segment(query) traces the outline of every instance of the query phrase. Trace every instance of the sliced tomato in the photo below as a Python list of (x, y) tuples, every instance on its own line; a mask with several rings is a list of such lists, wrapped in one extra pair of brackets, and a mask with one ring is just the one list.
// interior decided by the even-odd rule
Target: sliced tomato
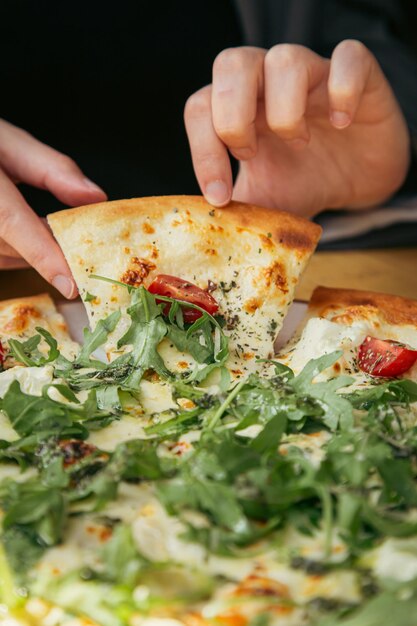
[(368, 335), (359, 347), (358, 354), (358, 363), (361, 370), (373, 376), (380, 377), (397, 377), (409, 370), (417, 359), (417, 350), (412, 349), (406, 345), (392, 340), (383, 340), (369, 336)]
[[(169, 297), (178, 300), (185, 301), (198, 306), (213, 315), (218, 311), (218, 304), (211, 294), (190, 282), (171, 275), (159, 274), (148, 287), (148, 291), (153, 294)], [(183, 312), (184, 321), (187, 323), (192, 323), (201, 317), (202, 313), (198, 310), (184, 307)], [(171, 305), (168, 303), (164, 309), (164, 314), (168, 315)]]
[(0, 340), (0, 369), (2, 369), (3, 368), (6, 356), (6, 351)]

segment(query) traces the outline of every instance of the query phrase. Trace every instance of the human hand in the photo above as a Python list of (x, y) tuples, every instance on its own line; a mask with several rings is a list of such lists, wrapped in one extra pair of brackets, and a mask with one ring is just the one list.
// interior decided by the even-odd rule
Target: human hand
[[(185, 120), (195, 172), (203, 194), (213, 205), (222, 206), (232, 199), (283, 209), (302, 215), (312, 216), (327, 208), (344, 208), (359, 209), (379, 204), (391, 196), (401, 185), (407, 173), (410, 157), (410, 142), (407, 126), (395, 97), (375, 58), (364, 45), (357, 41), (345, 40), (335, 48), (331, 60), (323, 58), (306, 48), (290, 44), (277, 45), (268, 51), (251, 47), (232, 48), (222, 51), (214, 62), (212, 84), (193, 94), (186, 103)], [(240, 168), (234, 188), (228, 151), (240, 161)]]
[(32, 265), (40, 274), (66, 297), (71, 298), (77, 296), (77, 289), (63, 254), (44, 221), (39, 218), (28, 205), (16, 186), (17, 182), (23, 182), (48, 191), (65, 204), (73, 206), (106, 200), (106, 193), (84, 176), (74, 161), (67, 156), (40, 142), (26, 132), (0, 119), (0, 269), (20, 268)]

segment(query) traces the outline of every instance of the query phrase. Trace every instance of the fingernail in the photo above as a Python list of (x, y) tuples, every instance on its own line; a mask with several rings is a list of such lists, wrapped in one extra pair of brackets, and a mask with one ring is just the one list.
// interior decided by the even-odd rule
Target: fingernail
[(346, 127), (351, 123), (351, 119), (348, 113), (340, 111), (332, 111), (331, 114), (331, 123), (336, 127), (341, 129)]
[(56, 275), (52, 280), (52, 285), (66, 297), (66, 298), (71, 299), (75, 295), (76, 291), (76, 287), (73, 281), (67, 277), (63, 275)]
[(86, 177), (82, 178), (83, 186), (84, 186), (93, 191), (100, 192), (103, 194), (105, 193), (99, 186), (92, 181)]
[(221, 206), (227, 203), (230, 199), (230, 194), (226, 184), (220, 180), (216, 180), (207, 184), (205, 190), (205, 194), (206, 198), (210, 204), (217, 206)]

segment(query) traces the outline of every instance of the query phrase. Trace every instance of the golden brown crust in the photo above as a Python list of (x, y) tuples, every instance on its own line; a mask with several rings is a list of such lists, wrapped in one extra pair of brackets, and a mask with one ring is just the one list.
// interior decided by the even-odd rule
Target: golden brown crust
[(339, 316), (342, 308), (345, 316), (350, 314), (352, 319), (367, 318), (371, 312), (377, 315), (390, 325), (412, 325), (417, 327), (417, 301), (393, 295), (368, 291), (331, 288), (320, 286), (315, 289), (309, 304), (309, 314), (329, 319), (334, 315)]
[(6, 300), (0, 301), (0, 312), (1, 312), (14, 306), (23, 307), (33, 307), (44, 311), (48, 309), (55, 312), (55, 306), (53, 301), (49, 294), (45, 293), (39, 295), (15, 298)]
[[(216, 227), (221, 228), (222, 224), (226, 223), (237, 228), (259, 231), (264, 237), (292, 250), (297, 249), (304, 252), (313, 251), (321, 234), (321, 228), (308, 220), (279, 210), (263, 208), (250, 204), (232, 201), (227, 207), (221, 209), (215, 208), (211, 205), (201, 196), (157, 196), (153, 197), (136, 198), (89, 205), (61, 211), (48, 216), (48, 220), (57, 236), (75, 222), (93, 215), (96, 222), (102, 224), (113, 221), (122, 214), (125, 218), (138, 215), (138, 211), (149, 216), (150, 222), (175, 209), (190, 211), (190, 217), (197, 213), (205, 216)], [(148, 232), (152, 232), (152, 227), (150, 223)]]

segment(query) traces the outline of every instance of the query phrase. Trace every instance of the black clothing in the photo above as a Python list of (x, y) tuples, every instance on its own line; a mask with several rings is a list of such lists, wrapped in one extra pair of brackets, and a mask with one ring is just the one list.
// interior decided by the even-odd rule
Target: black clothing
[[(32, 133), (40, 139), (74, 158), (87, 175), (106, 190), (110, 198), (173, 193), (197, 193), (183, 122), (183, 106), (188, 96), (211, 80), (211, 66), (216, 55), (221, 49), (246, 43), (268, 47), (280, 42), (301, 43), (328, 57), (338, 41), (347, 38), (360, 38), (377, 56), (404, 110), (411, 132), (417, 136), (417, 51), (411, 47), (410, 17), (414, 1), (382, 0), (244, 0), (170, 1), (120, 0), (116, 2), (101, 0), (73, 0), (68, 3), (49, 0), (5, 0), (2, 6), (2, 29), (0, 41), (1, 116)], [(58, 209), (60, 204), (45, 192), (26, 189), (25, 193), (33, 207), (42, 214)]]

